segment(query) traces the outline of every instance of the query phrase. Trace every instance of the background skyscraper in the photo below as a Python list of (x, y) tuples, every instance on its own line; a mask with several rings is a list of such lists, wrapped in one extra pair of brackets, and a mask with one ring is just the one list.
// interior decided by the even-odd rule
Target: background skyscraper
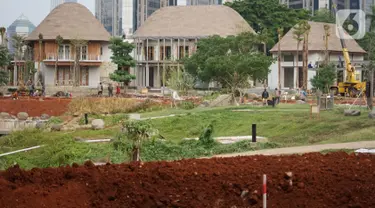
[(35, 25), (29, 21), (29, 20), (26, 16), (22, 15), (16, 19), (7, 29), (8, 47), (11, 54), (15, 53), (14, 52), (14, 49), (12, 41), (12, 37), (15, 35), (20, 35), (25, 37), (29, 35), (35, 28)]
[(96, 18), (100, 21), (108, 32), (113, 36), (121, 36), (123, 35), (122, 24), (122, 20), (123, 0), (95, 0), (95, 14)]
[(51, 0), (51, 11), (56, 7), (61, 4), (64, 3), (72, 2), (77, 3), (77, 0)]

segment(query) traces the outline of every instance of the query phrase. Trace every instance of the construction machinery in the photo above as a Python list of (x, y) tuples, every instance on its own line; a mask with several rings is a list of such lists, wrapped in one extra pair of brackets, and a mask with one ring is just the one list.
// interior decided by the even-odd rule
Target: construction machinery
[[(364, 94), (366, 87), (366, 82), (361, 82), (360, 79), (357, 79), (357, 75), (355, 67), (352, 65), (347, 47), (345, 41), (343, 37), (343, 30), (342, 28), (338, 28), (339, 35), (342, 48), (343, 52), (343, 56), (345, 61), (345, 65), (346, 75), (344, 82), (340, 82), (338, 83), (336, 88), (337, 92), (338, 93), (344, 96), (348, 95), (352, 97), (357, 96), (362, 93), (363, 94)], [(332, 6), (336, 15), (337, 12), (337, 6), (335, 1)]]

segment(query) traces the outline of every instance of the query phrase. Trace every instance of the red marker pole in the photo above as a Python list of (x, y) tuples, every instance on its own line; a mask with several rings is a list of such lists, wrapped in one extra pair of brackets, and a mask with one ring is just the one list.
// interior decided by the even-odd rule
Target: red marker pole
[(263, 208), (266, 208), (267, 206), (267, 187), (266, 183), (267, 179), (266, 174), (263, 174)]

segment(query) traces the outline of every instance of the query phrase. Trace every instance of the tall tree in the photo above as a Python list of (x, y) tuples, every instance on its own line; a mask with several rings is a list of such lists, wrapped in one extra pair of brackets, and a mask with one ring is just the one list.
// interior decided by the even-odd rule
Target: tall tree
[(278, 89), (281, 89), (281, 39), (283, 35), (283, 28), (279, 28), (277, 29), (278, 37)]
[(301, 25), (303, 29), (303, 37), (304, 35), (303, 42), (303, 89), (305, 90), (307, 89), (308, 81), (308, 44), (309, 40), (308, 40), (311, 27), (309, 23), (306, 21), (302, 21)]
[(113, 55), (111, 57), (112, 62), (118, 65), (119, 69), (117, 70), (122, 70), (122, 72), (118, 71), (114, 71), (116, 72), (112, 74), (110, 74), (110, 78), (115, 81), (122, 82), (126, 85), (124, 86), (127, 87), (130, 82), (135, 79), (135, 76), (130, 74), (129, 71), (130, 67), (134, 67), (135, 65), (135, 61), (130, 54), (133, 50), (135, 48), (134, 44), (129, 43), (118, 37), (113, 37), (110, 41), (110, 45), (109, 47), (112, 51)]
[(56, 86), (57, 82), (57, 71), (59, 56), (59, 49), (62, 45), (64, 40), (62, 36), (59, 35), (57, 36), (55, 41), (57, 45), (56, 50), (55, 66), (55, 70), (54, 83)]
[(296, 53), (297, 57), (296, 68), (296, 87), (298, 88), (300, 87), (299, 78), (299, 50), (301, 42), (302, 40), (303, 42), (303, 37), (304, 31), (302, 27), (301, 23), (298, 23), (293, 29), (293, 38), (296, 40), (297, 44), (297, 48)]
[(73, 86), (79, 86), (80, 84), (80, 64), (82, 47), (85, 46), (87, 46), (88, 41), (77, 38), (78, 39), (73, 39), (72, 38), (71, 43), (74, 53), (74, 59), (73, 78)]
[(5, 45), (5, 36), (6, 28), (4, 27), (0, 27), (1, 44), (4, 45)]
[[(25, 44), (25, 38), (23, 36), (15, 34), (12, 38), (12, 45), (15, 50), (14, 58), (15, 66), (15, 70), (17, 71), (17, 75), (18, 77), (18, 73), (21, 73), (21, 69), (19, 65), (21, 65), (17, 62), (22, 59), (23, 53), (23, 47)], [(19, 82), (18, 78), (16, 77), (16, 81)]]
[(263, 29), (267, 29), (270, 33), (270, 37), (277, 43), (277, 28), (283, 28), (285, 32), (290, 29), (301, 20), (308, 20), (310, 16), (308, 11), (303, 9), (295, 9), (289, 8), (285, 5), (279, 3), (279, 0), (243, 0), (239, 1), (228, 2), (225, 4), (238, 12), (250, 25), (257, 33), (262, 31)]
[(41, 77), (40, 69), (41, 65), (41, 63), (43, 60), (43, 34), (39, 33), (38, 37), (39, 49), (39, 58), (38, 62), (37, 75), (37, 85), (39, 85), (41, 81), (42, 81), (40, 77)]
[(249, 84), (249, 80), (255, 76), (257, 80), (262, 81), (267, 78), (269, 71), (269, 67), (272, 63), (273, 59), (257, 51), (256, 47), (261, 44), (257, 36), (250, 33), (243, 33), (237, 36), (230, 36), (225, 38), (218, 36), (212, 36), (198, 41), (198, 50), (191, 57), (184, 60), (184, 66), (187, 72), (193, 76), (204, 82), (216, 81), (220, 83), (223, 87), (228, 89), (232, 95), (233, 101), (237, 103), (234, 96), (236, 91), (240, 91)]
[(8, 50), (6, 46), (0, 45), (0, 67), (1, 69), (5, 69), (5, 65), (6, 67), (10, 62), (10, 55)]
[(325, 53), (324, 64), (327, 65), (329, 61), (329, 55), (328, 46), (330, 34), (330, 26), (327, 24), (325, 24), (324, 27), (325, 35), (324, 33), (325, 47)]

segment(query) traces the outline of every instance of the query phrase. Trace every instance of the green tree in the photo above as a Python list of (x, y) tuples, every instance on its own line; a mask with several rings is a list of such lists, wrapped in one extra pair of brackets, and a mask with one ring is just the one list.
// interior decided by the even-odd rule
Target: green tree
[(0, 86), (5, 85), (9, 84), (8, 83), (9, 78), (8, 76), (8, 72), (6, 71), (0, 70)]
[(0, 27), (1, 44), (3, 45), (7, 45), (5, 43), (5, 36), (6, 28), (4, 27)]
[(261, 44), (257, 36), (251, 33), (243, 33), (237, 36), (229, 36), (225, 38), (218, 36), (212, 36), (198, 41), (198, 51), (190, 57), (184, 60), (184, 66), (187, 72), (193, 76), (204, 82), (217, 81), (225, 88), (229, 89), (235, 102), (234, 96), (236, 91), (248, 86), (250, 79), (254, 78), (257, 80), (262, 81), (267, 78), (269, 71), (269, 67), (272, 63), (273, 59), (261, 53), (256, 48)]
[(279, 3), (279, 0), (242, 0), (240, 1), (228, 2), (224, 4), (232, 8), (238, 12), (249, 24), (257, 33), (262, 31), (263, 29), (267, 29), (270, 33), (270, 37), (277, 43), (277, 29), (282, 28), (287, 31), (300, 21), (303, 20), (308, 20), (310, 15), (308, 11), (303, 9), (295, 9), (289, 8), (285, 5)]
[(118, 65), (119, 69), (114, 72), (115, 73), (110, 74), (110, 79), (117, 82), (123, 82), (125, 86), (126, 88), (130, 82), (135, 79), (136, 79), (136, 76), (129, 73), (129, 71), (130, 67), (134, 67), (135, 66), (135, 62), (131, 55), (130, 55), (135, 47), (132, 43), (124, 42), (122, 38), (117, 37), (113, 37), (110, 41), (110, 45), (109, 47), (112, 51), (113, 55), (111, 57), (112, 62)]
[(130, 55), (135, 47), (132, 43), (124, 42), (122, 38), (117, 37), (113, 37), (110, 41), (110, 45), (109, 47), (112, 51), (113, 55), (111, 57), (113, 63), (117, 64), (120, 69), (129, 71), (129, 68), (135, 66), (135, 62), (131, 55)]
[(316, 73), (317, 73), (314, 77), (310, 79), (310, 81), (313, 87), (320, 90), (325, 93), (328, 93), (331, 85), (333, 85), (336, 78), (336, 70), (334, 65), (326, 65), (319, 68), (318, 68)]
[(187, 95), (189, 90), (193, 89), (196, 82), (195, 81), (194, 77), (189, 74), (190, 73), (178, 71), (178, 69), (175, 70), (172, 70), (170, 78), (167, 81), (167, 85), (173, 89), (178, 91), (185, 95)]
[(131, 141), (132, 147), (131, 156), (133, 161), (140, 161), (141, 159), (141, 154), (140, 156), (141, 151), (142, 143), (147, 140), (150, 139), (155, 132), (150, 123), (146, 121), (128, 121), (124, 123), (123, 124), (123, 131), (128, 139)]
[(0, 68), (4, 68), (5, 70), (5, 66), (9, 65), (11, 58), (8, 50), (6, 46), (0, 45)]
[(315, 12), (314, 16), (311, 17), (310, 20), (316, 22), (333, 23), (337, 22), (336, 21), (335, 14), (333, 14), (330, 10), (325, 8), (322, 8)]
[(115, 70), (114, 73), (112, 73), (109, 75), (110, 79), (117, 82), (121, 82), (124, 83), (124, 86), (128, 86), (131, 81), (136, 79), (136, 76), (131, 74), (127, 71), (123, 70)]

